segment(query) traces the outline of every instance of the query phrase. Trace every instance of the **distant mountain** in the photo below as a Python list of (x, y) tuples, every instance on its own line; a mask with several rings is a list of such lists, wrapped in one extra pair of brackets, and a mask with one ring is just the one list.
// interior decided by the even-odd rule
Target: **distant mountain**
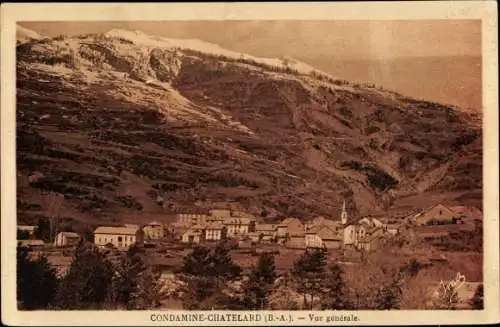
[(26, 28), (18, 24), (16, 24), (16, 38), (18, 42), (18, 43), (22, 43), (33, 40), (38, 40), (43, 38), (40, 34), (32, 30)]
[[(394, 92), (334, 78), (292, 58), (266, 59), (229, 51), (203, 41), (167, 39), (138, 32), (114, 30), (107, 33), (45, 39), (22, 44), (17, 46), (17, 146), (19, 218), (26, 221), (36, 219), (48, 207), (42, 192), (53, 191), (64, 194), (63, 216), (86, 222), (119, 221), (129, 217), (146, 220), (152, 215), (161, 215), (174, 208), (208, 207), (217, 202), (227, 202), (267, 219), (274, 216), (293, 216), (305, 218), (321, 215), (337, 218), (342, 200), (346, 200), (351, 214), (384, 210), (394, 199), (435, 190), (442, 193), (462, 190), (481, 189), (481, 135), (480, 116), (431, 102), (416, 100)], [(463, 161), (463, 153), (468, 153), (467, 162)]]
[(410, 57), (379, 60), (346, 60), (316, 57), (307, 59), (309, 63), (340, 78), (364, 82), (374, 83), (413, 97), (458, 106), (465, 110), (482, 111), (482, 91), (481, 56), (456, 56), (454, 57)]

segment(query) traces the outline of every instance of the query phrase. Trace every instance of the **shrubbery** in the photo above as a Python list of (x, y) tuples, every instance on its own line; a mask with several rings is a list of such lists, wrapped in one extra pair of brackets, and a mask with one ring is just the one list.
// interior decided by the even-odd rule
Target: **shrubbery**
[(116, 199), (119, 203), (126, 207), (130, 209), (137, 210), (139, 211), (143, 209), (143, 207), (134, 197), (130, 196), (117, 196)]
[(398, 184), (398, 181), (393, 177), (382, 170), (369, 164), (363, 164), (359, 162), (355, 161), (347, 161), (342, 163), (342, 167), (343, 167), (366, 173), (369, 182), (371, 186), (379, 190), (383, 191), (389, 189)]
[(17, 297), (19, 309), (24, 310), (38, 310), (47, 309), (53, 301), (57, 291), (58, 281), (55, 271), (49, 264), (45, 256), (34, 260), (29, 258), (29, 254), (27, 249), (22, 247), (17, 247)]

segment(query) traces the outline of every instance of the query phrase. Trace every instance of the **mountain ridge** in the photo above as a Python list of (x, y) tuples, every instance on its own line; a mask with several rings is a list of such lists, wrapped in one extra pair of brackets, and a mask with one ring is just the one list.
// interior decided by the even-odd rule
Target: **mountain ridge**
[[(20, 219), (29, 220), (44, 214), (43, 191), (54, 191), (65, 194), (64, 215), (86, 221), (116, 220), (131, 214), (139, 219), (178, 210), (187, 210), (196, 203), (206, 207), (220, 201), (233, 203), (263, 218), (294, 216), (305, 219), (318, 215), (336, 216), (345, 198), (352, 215), (387, 209), (395, 199), (435, 188), (439, 191), (481, 189), (481, 149), (474, 145), (481, 141), (480, 115), (462, 112), (433, 102), (416, 100), (372, 85), (358, 85), (315, 71), (304, 73), (277, 59), (275, 65), (249, 58), (234, 57), (177, 47), (146, 47), (120, 35), (92, 34), (68, 38), (62, 37), (28, 42), (17, 47), (18, 153), (18, 168), (24, 193), (20, 195)], [(458, 162), (463, 153), (470, 153), (470, 160), (462, 163)], [(468, 169), (470, 179), (462, 178), (463, 169)], [(37, 207), (35, 212), (22, 207)]]

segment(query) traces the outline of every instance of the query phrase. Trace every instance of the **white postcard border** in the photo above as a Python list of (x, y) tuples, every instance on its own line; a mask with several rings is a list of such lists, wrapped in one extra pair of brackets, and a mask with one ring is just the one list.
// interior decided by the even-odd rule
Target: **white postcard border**
[[(499, 321), (499, 261), (498, 126), (498, 54), (496, 1), (437, 1), (433, 2), (351, 3), (248, 3), (144, 4), (2, 4), (1, 18), (2, 22), (1, 34), (2, 44), (1, 63), (2, 90), (1, 115), (2, 246), (2, 323), (9, 325), (179, 325), (191, 326), (200, 325), (303, 325), (360, 324), (364, 325), (411, 324), (454, 324), (493, 323)], [(16, 214), (15, 129), (15, 22), (20, 21), (51, 21), (72, 20), (85, 21), (164, 20), (334, 20), (453, 19), (482, 19), (483, 65), (484, 172), (483, 176), (484, 196), (484, 265), (485, 311), (348, 311), (344, 312), (336, 311), (228, 311), (235, 314), (260, 314), (262, 320), (253, 322), (191, 321), (180, 322), (152, 321), (152, 315), (176, 313), (180, 311), (52, 311), (26, 312), (17, 310), (15, 295), (15, 218)], [(336, 315), (357, 316), (359, 321), (311, 321), (307, 318), (310, 313), (325, 317)], [(267, 314), (277, 316), (292, 317), (294, 321), (264, 321)], [(223, 313), (218, 311), (203, 312), (191, 311), (182, 311), (189, 314), (201, 313), (205, 315)]]

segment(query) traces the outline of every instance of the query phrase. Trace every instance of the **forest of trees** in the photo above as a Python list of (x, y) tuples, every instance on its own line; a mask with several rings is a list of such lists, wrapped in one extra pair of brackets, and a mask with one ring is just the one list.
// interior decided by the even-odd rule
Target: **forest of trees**
[(57, 278), (55, 270), (48, 263), (45, 257), (30, 259), (26, 248), (18, 247), (17, 256), (17, 295), (19, 308), (26, 310), (55, 309), (73, 310), (98, 309), (116, 309), (143, 310), (157, 307), (159, 303), (158, 299), (159, 289), (158, 280), (159, 274), (145, 263), (143, 250), (133, 246), (125, 253), (117, 252), (106, 255), (90, 243), (82, 243), (77, 248), (69, 270), (62, 278)]
[[(197, 246), (185, 257), (182, 266), (174, 273), (181, 278), (184, 286), (180, 300), (184, 309), (209, 310), (213, 309), (246, 310), (276, 309), (283, 310), (307, 309), (336, 310), (383, 310), (429, 308), (455, 309), (458, 303), (458, 295), (455, 289), (438, 290), (438, 295), (430, 305), (421, 303), (424, 299), (410, 286), (424, 267), (416, 260), (412, 259), (402, 266), (389, 266), (373, 261), (365, 261), (363, 271), (356, 279), (346, 277), (345, 268), (337, 263), (328, 263), (324, 250), (307, 250), (297, 259), (289, 272), (278, 274), (274, 254), (263, 252), (252, 269), (245, 271), (232, 261), (229, 244), (222, 242), (212, 248)], [(89, 243), (82, 242), (76, 249), (73, 260), (66, 274), (59, 279), (45, 257), (30, 258), (26, 248), (18, 247), (17, 256), (18, 277), (17, 282), (18, 305), (21, 310), (62, 309), (66, 310), (103, 309), (141, 310), (158, 308), (162, 299), (159, 271), (147, 263), (145, 249), (134, 246), (124, 253), (112, 248), (102, 250)], [(483, 288), (481, 284), (469, 302), (473, 309), (483, 309)], [(228, 286), (236, 281), (241, 282), (237, 290)]]

